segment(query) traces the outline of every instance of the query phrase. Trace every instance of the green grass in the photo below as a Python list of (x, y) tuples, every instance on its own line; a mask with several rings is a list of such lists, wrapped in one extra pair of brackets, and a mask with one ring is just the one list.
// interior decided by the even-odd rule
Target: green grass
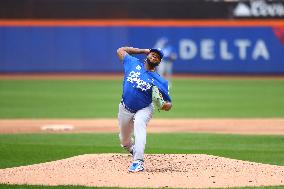
[[(231, 158), (271, 164), (284, 165), (284, 136), (264, 136), (209, 134), (192, 134), (188, 133), (184, 134), (179, 134), (148, 134), (147, 139), (147, 144), (146, 153), (172, 153), (209, 154)], [(82, 154), (105, 153), (123, 153), (124, 151), (120, 148), (117, 134), (8, 134), (2, 134), (0, 137), (0, 168), (12, 167), (50, 161), (74, 156)]]
[(83, 118), (115, 117), (120, 97), (121, 82), (113, 80), (89, 80), (85, 81), (79, 80), (72, 81), (66, 80), (61, 80), (57, 81), (47, 80), (41, 81), (37, 80), (9, 81), (2, 80), (0, 83), (0, 118), (77, 118)]
[[(122, 81), (118, 80), (18, 80), (0, 80), (0, 118), (99, 118), (103, 117), (108, 118), (115, 118), (117, 114), (118, 104), (121, 97), (121, 91)], [(177, 79), (173, 81), (173, 87), (171, 91), (173, 102), (173, 109), (169, 112), (156, 113), (154, 117), (187, 118), (202, 118), (215, 117), (220, 118), (233, 117), (237, 118), (250, 117), (284, 117), (284, 80), (268, 80), (256, 79), (252, 80), (246, 79), (236, 80), (184, 79)]]
[[(280, 165), (284, 165), (284, 136), (261, 136), (239, 135), (207, 134), (181, 134), (148, 134), (146, 153), (171, 153), (208, 154), (226, 157), (243, 160)], [(0, 168), (4, 168), (56, 160), (82, 154), (109, 153), (125, 153), (120, 147), (117, 134), (0, 134)], [(61, 186), (55, 187), (18, 185), (0, 185), (0, 188), (31, 189), (37, 188), (44, 189), (57, 189), (61, 188), (72, 189), (84, 189), (88, 187), (76, 186)], [(282, 185), (277, 187), (260, 187), (264, 189), (272, 188), (277, 189), (284, 187)], [(243, 187), (246, 188), (254, 188), (252, 187)]]

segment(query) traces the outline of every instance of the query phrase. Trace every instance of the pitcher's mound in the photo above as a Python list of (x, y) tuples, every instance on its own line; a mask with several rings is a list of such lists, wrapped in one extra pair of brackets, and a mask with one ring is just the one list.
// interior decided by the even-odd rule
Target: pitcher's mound
[(18, 167), (14, 168), (0, 169), (0, 183), (13, 184), (44, 185), (75, 185), (98, 186), (121, 187), (159, 187), (186, 188), (225, 187), (275, 185), (284, 185), (284, 166), (279, 166), (256, 163), (208, 155), (170, 154), (151, 154), (145, 155), (145, 171), (137, 173), (128, 173), (128, 168), (132, 161), (132, 156), (124, 154), (92, 154), (88, 155), (82, 155), (62, 160), (27, 166)]

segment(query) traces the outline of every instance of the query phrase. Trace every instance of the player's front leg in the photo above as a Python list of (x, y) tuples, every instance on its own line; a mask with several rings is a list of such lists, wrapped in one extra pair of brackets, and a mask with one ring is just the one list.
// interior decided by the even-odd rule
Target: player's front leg
[(146, 131), (147, 125), (152, 117), (153, 110), (153, 106), (151, 103), (149, 106), (140, 110), (135, 114), (134, 119), (134, 127), (135, 145), (135, 151), (134, 160), (139, 160), (137, 159), (143, 160), (144, 158), (144, 153), (146, 142), (146, 135), (147, 135)]

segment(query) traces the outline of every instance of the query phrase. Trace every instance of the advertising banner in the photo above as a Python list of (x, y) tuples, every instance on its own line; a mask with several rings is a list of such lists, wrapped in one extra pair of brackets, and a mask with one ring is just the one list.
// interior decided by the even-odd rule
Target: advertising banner
[[(215, 23), (207, 23), (202, 24), (178, 22), (173, 25), (171, 23), (157, 24), (158, 26), (143, 24), (114, 25), (108, 26), (91, 24), (86, 26), (81, 24), (76, 26), (48, 25), (16, 26), (5, 25), (0, 23), (0, 72), (122, 72), (122, 67), (116, 55), (117, 48), (124, 46), (131, 46), (141, 48), (151, 48), (158, 45), (161, 39), (165, 39), (177, 56), (173, 64), (174, 73), (220, 73), (229, 74), (233, 73), (240, 74), (246, 73), (259, 74), (284, 74), (284, 29), (283, 25), (263, 25), (246, 23), (242, 22), (237, 24)], [(138, 55), (142, 62), (145, 56)]]

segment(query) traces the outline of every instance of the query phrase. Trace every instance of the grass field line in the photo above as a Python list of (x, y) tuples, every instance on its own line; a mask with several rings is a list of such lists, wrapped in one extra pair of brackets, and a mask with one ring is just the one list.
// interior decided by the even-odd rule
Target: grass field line
[[(147, 129), (149, 133), (166, 133), (170, 132), (181, 133), (185, 132), (208, 133), (246, 134), (261, 135), (284, 135), (284, 118), (241, 118), (236, 119), (232, 118), (217, 118), (199, 119), (195, 118), (189, 119), (160, 119), (151, 120)], [(36, 133), (53, 132), (88, 133), (115, 133), (119, 131), (117, 119), (101, 118), (99, 119), (0, 119), (0, 133)]]

